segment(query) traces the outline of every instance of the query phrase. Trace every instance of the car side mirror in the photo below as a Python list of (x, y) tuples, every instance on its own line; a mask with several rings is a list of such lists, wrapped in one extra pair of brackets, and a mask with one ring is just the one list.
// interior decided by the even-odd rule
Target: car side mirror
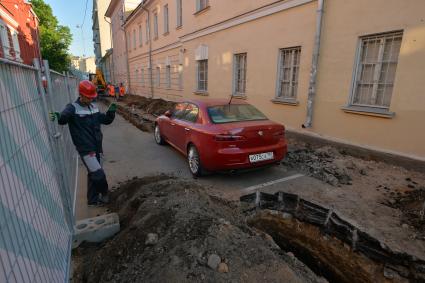
[(169, 110), (168, 110), (163, 114), (166, 116), (170, 118), (172, 115), (171, 111)]

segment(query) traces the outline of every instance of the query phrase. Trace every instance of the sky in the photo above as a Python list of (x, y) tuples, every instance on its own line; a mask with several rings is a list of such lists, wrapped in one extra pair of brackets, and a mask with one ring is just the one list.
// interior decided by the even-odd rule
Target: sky
[[(61, 25), (69, 27), (73, 36), (73, 41), (70, 47), (70, 54), (77, 56), (94, 56), (94, 50), (92, 38), (93, 37), (92, 28), (92, 14), (93, 0), (43, 0), (52, 7), (53, 13), (57, 18), (60, 24)], [(87, 6), (86, 15), (84, 21), (84, 14), (87, 1)], [(83, 29), (75, 27), (83, 25)]]

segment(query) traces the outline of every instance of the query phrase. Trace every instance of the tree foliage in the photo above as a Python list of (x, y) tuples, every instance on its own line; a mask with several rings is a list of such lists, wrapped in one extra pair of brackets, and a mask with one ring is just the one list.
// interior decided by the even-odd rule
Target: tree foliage
[(37, 15), (40, 21), (40, 42), (42, 57), (49, 61), (50, 68), (60, 72), (68, 70), (70, 65), (70, 56), (68, 52), (69, 47), (72, 41), (72, 36), (69, 27), (60, 25), (57, 19), (54, 15), (51, 7), (42, 0), (32, 0), (33, 9)]

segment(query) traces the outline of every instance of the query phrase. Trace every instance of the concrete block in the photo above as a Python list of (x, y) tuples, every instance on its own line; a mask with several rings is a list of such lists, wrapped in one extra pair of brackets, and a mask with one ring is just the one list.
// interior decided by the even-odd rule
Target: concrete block
[(73, 243), (72, 248), (77, 248), (83, 241), (94, 243), (101, 242), (106, 239), (111, 237), (120, 231), (120, 227), (118, 214), (112, 213), (92, 218), (89, 218), (78, 221), (74, 227)]

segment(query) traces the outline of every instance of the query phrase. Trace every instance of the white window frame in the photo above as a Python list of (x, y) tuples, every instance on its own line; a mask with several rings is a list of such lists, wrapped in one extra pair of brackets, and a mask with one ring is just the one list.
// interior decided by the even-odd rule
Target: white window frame
[(176, 26), (177, 28), (182, 27), (183, 23), (183, 11), (182, 0), (176, 0)]
[(5, 58), (11, 59), (12, 57), (10, 54), (10, 44), (8, 34), (8, 27), (0, 18), (0, 39), (2, 46)]
[(145, 39), (146, 44), (148, 44), (150, 39), (150, 36), (149, 23), (148, 19), (145, 20), (146, 30), (146, 41)]
[[(278, 63), (278, 67), (277, 82), (275, 99), (280, 100), (296, 101), (297, 97), (298, 88), (299, 80), (299, 75), (301, 55), (302, 49), (300, 45), (295, 47), (283, 48), (279, 49)], [(290, 61), (289, 66), (284, 65), (284, 58), (285, 54), (290, 56)], [(289, 69), (289, 81), (284, 81), (284, 69)], [(283, 83), (289, 83), (289, 93), (284, 93), (284, 89), (282, 87)], [(299, 63), (294, 64), (296, 60)], [(295, 57), (298, 56), (298, 58)]]
[(156, 87), (158, 87), (159, 88), (161, 83), (160, 76), (160, 72), (161, 74), (160, 69), (161, 69), (160, 66), (157, 66), (156, 69), (156, 83), (155, 81)]
[(179, 64), (178, 67), (178, 71), (179, 89), (182, 90), (183, 88), (183, 64)]
[(159, 36), (158, 31), (158, 14), (156, 11), (154, 14), (154, 39), (158, 39)]
[(163, 8), (164, 8), (164, 34), (168, 34), (169, 32), (169, 8), (168, 4), (165, 4)]
[(137, 46), (136, 30), (134, 27), (133, 32), (133, 49), (136, 50)]
[(139, 24), (139, 46), (142, 47), (143, 45), (143, 31), (142, 26), (143, 25)]
[[(245, 96), (246, 94), (247, 63), (247, 53), (245, 52), (246, 53), (242, 53), (234, 54), (234, 55), (233, 61), (234, 59), (233, 68), (233, 95), (236, 96)], [(242, 60), (243, 64), (240, 64), (241, 62), (241, 58)], [(241, 80), (241, 84), (239, 83)], [(242, 86), (242, 88), (239, 87)]]
[[(359, 38), (355, 67), (353, 75), (353, 81), (349, 99), (349, 106), (373, 109), (377, 111), (389, 111), (391, 99), (394, 89), (394, 84), (400, 51), (399, 49), (395, 59), (384, 62), (384, 52), (386, 45), (386, 40), (389, 39), (400, 38), (400, 48), (403, 40), (403, 31), (396, 31), (394, 32), (384, 33), (364, 36)], [(364, 44), (369, 41), (379, 41), (378, 59), (368, 62), (362, 62), (363, 53), (367, 52), (367, 46), (365, 51), (364, 48)], [(371, 85), (372, 92), (370, 98), (370, 103), (356, 103), (357, 95), (362, 95), (357, 93), (360, 84), (367, 85)], [(384, 106), (385, 96), (382, 97), (382, 103), (377, 102), (379, 85), (383, 85), (392, 87), (392, 91), (389, 96), (389, 104)], [(389, 64), (395, 64), (394, 76), (393, 81), (387, 82), (387, 75), (384, 76), (384, 83), (382, 83), (381, 78), (383, 71), (383, 64), (386, 63), (389, 67)], [(363, 69), (365, 65), (374, 65), (372, 81), (368, 83), (360, 81), (363, 74)], [(391, 46), (390, 53), (392, 50), (393, 46)]]
[(171, 67), (172, 66), (168, 65), (166, 67), (166, 86), (169, 90), (171, 87)]
[(131, 51), (131, 34), (130, 30), (127, 34), (127, 48), (130, 53)]
[(11, 28), (9, 28), (11, 32), (12, 40), (13, 44), (13, 48), (15, 52), (15, 54), (16, 60), (22, 62), (20, 47), (19, 40), (19, 35), (17, 31)]
[(203, 10), (208, 8), (209, 6), (209, 0), (196, 0), (196, 12), (199, 12)]
[[(197, 91), (200, 92), (207, 92), (208, 90), (208, 59), (204, 59), (202, 60), (198, 60), (196, 63), (196, 69), (197, 81), (196, 79), (197, 85)], [(204, 72), (204, 80), (202, 81), (204, 85), (203, 89), (202, 87), (201, 89), (201, 72)], [(201, 70), (201, 67), (204, 65), (202, 64), (206, 64), (204, 70)]]

